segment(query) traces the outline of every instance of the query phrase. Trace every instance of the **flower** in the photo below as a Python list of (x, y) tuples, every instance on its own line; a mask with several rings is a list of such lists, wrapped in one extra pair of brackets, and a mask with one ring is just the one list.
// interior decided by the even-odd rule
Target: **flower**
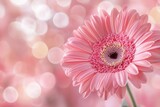
[(124, 8), (120, 11), (114, 8), (111, 12), (110, 16), (104, 9), (99, 12), (101, 14), (91, 16), (90, 20), (84, 22), (84, 25), (80, 26), (78, 29), (73, 31), (73, 37), (70, 37), (65, 45), (65, 53), (62, 61), (62, 65), (64, 69), (66, 75), (72, 78), (74, 86), (79, 86), (79, 92), (85, 97), (89, 96), (91, 92), (96, 92), (99, 97), (106, 99), (112, 95), (116, 94), (117, 96), (121, 98), (124, 96), (126, 88), (125, 87), (128, 82), (132, 83), (135, 87), (140, 88), (142, 83), (146, 83), (146, 77), (144, 73), (153, 71), (153, 67), (152, 64), (160, 62), (160, 31), (155, 30), (151, 30), (151, 25), (148, 21), (148, 15), (139, 15), (136, 10), (131, 10)]

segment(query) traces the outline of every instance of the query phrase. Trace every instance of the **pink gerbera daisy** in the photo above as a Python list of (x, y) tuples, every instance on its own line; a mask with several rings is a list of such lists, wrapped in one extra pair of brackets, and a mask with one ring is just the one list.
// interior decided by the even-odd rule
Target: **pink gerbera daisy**
[(160, 62), (160, 31), (150, 30), (151, 25), (148, 21), (147, 15), (139, 15), (136, 10), (129, 10), (125, 8), (119, 12), (117, 9), (113, 9), (110, 16), (106, 11), (102, 10), (99, 15), (92, 15), (89, 21), (85, 21), (83, 25), (73, 32), (73, 37), (69, 38), (67, 43), (65, 45), (65, 53), (63, 58), (62, 65), (65, 71), (65, 74), (73, 79), (73, 86), (79, 86), (79, 92), (83, 94), (84, 97), (87, 97), (92, 92), (97, 92), (98, 96), (99, 96), (105, 99), (114, 94), (121, 98), (123, 97), (126, 89), (126, 83), (131, 82), (135, 87), (140, 88), (142, 83), (146, 83), (146, 78), (144, 73), (153, 71), (152, 63)]

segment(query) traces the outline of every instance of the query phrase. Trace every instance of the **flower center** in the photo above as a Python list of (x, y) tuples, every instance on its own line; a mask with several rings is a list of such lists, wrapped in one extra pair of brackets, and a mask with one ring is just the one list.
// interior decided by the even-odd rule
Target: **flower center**
[(113, 43), (110, 45), (104, 46), (103, 50), (101, 52), (101, 56), (100, 56), (103, 61), (108, 65), (111, 66), (115, 66), (120, 63), (122, 62), (123, 58), (124, 50), (122, 46), (121, 47), (120, 43)]
[(110, 57), (112, 59), (117, 59), (118, 55), (118, 53), (116, 52), (112, 52), (107, 56)]
[(90, 58), (90, 63), (92, 64), (93, 68), (95, 68), (98, 72), (102, 73), (107, 72), (118, 72), (124, 70), (132, 61), (134, 57), (135, 50), (135, 46), (133, 42), (125, 35), (121, 34), (109, 34), (111, 35), (104, 36), (101, 40), (97, 42), (92, 45), (93, 52)]

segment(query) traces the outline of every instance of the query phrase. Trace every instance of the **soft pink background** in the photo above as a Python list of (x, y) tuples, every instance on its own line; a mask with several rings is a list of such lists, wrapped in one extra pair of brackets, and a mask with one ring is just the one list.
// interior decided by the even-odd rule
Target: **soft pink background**
[[(63, 45), (66, 41), (68, 37), (72, 36), (72, 31), (82, 25), (84, 20), (87, 20), (91, 14), (97, 13), (100, 9), (104, 9), (110, 12), (113, 7), (120, 9), (124, 6), (128, 6), (128, 8), (136, 9), (140, 14), (149, 14), (149, 21), (153, 24), (152, 28), (160, 29), (160, 0), (1, 0), (0, 3), (0, 72), (0, 107), (120, 107), (124, 99), (122, 101), (114, 96), (106, 101), (104, 101), (93, 94), (87, 99), (83, 99), (81, 95), (78, 92), (78, 88), (72, 86), (71, 80), (65, 76), (61, 67), (59, 64), (63, 54)], [(155, 72), (151, 74), (147, 74), (148, 80), (147, 84), (143, 85), (141, 89), (136, 89), (131, 86), (135, 97), (139, 107), (160, 107), (160, 88), (159, 84), (160, 80), (160, 74), (158, 69), (156, 69), (157, 64), (155, 67)], [(130, 103), (126, 93), (126, 100), (129, 105)]]

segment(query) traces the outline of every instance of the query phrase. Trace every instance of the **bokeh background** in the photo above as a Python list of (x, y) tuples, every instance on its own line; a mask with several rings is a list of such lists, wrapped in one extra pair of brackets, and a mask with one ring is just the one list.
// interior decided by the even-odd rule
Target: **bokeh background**
[[(125, 99), (119, 99), (115, 96), (112, 97), (105, 101), (97, 97), (94, 93), (86, 99), (83, 99), (81, 95), (78, 92), (78, 88), (72, 86), (71, 79), (65, 76), (60, 64), (63, 54), (63, 45), (66, 41), (68, 37), (72, 36), (72, 31), (82, 25), (84, 21), (88, 19), (90, 15), (98, 12), (99, 10), (104, 9), (109, 12), (115, 7), (120, 10), (124, 6), (128, 6), (128, 8), (135, 9), (141, 14), (149, 14), (149, 21), (153, 24), (151, 28), (160, 29), (160, 0), (0, 0), (0, 107), (121, 107), (122, 105), (126, 105), (130, 106), (130, 102), (127, 96), (127, 92)], [(155, 72), (148, 74), (147, 75), (148, 80), (147, 84), (142, 85), (142, 89), (136, 89), (131, 84), (131, 87), (139, 107), (160, 107), (160, 71), (157, 64), (155, 67)]]

